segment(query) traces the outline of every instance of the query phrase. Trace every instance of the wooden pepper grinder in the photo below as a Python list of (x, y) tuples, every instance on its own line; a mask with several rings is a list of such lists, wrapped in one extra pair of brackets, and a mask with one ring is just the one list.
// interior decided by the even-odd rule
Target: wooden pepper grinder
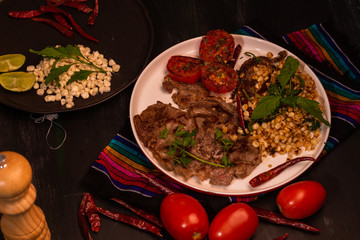
[(36, 191), (34, 185), (31, 183), (32, 179), (32, 170), (30, 165), (26, 158), (16, 152), (7, 151), (3, 152), (0, 152), (0, 211), (3, 215), (0, 224), (5, 240), (47, 240), (52, 238), (43, 212), (38, 206), (34, 205), (34, 202), (36, 198)]

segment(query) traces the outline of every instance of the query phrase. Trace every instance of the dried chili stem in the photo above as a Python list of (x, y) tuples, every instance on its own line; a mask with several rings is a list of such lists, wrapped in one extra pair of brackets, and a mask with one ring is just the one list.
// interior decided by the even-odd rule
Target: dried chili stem
[(299, 157), (294, 159), (293, 159), (282, 164), (281, 164), (278, 166), (260, 174), (256, 176), (249, 181), (249, 183), (252, 187), (256, 187), (272, 179), (278, 175), (284, 170), (288, 167), (293, 165), (299, 162), (304, 161), (315, 161), (317, 160), (311, 157)]

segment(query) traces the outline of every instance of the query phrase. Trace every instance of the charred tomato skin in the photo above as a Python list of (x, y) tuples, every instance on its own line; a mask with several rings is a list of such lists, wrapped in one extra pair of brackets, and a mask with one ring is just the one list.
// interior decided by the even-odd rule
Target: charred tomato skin
[(214, 62), (226, 63), (232, 58), (235, 47), (235, 42), (233, 36), (224, 30), (220, 29), (212, 30), (208, 32), (202, 39), (200, 43), (199, 51), (200, 59), (204, 62), (211, 62), (216, 61)]
[(200, 80), (201, 74), (201, 70), (202, 63), (200, 59), (190, 57), (186, 56), (172, 56), (169, 60), (166, 67), (168, 72), (169, 77), (176, 81), (186, 83), (193, 84)]
[(320, 183), (313, 181), (301, 181), (289, 185), (282, 189), (278, 194), (276, 200), (277, 205), (282, 215), (290, 219), (302, 219), (310, 216), (317, 212), (322, 206), (326, 198), (326, 191), (324, 187)]
[(205, 210), (201, 204), (194, 198), (188, 195), (181, 193), (174, 193), (165, 197), (162, 202), (160, 208), (160, 214), (161, 220), (165, 228), (174, 239), (179, 240), (200, 240), (205, 238), (208, 232), (209, 226), (209, 221), (208, 216)]
[(234, 69), (228, 66), (216, 62), (212, 62), (204, 65), (201, 69), (201, 76), (202, 82), (207, 89), (212, 92), (217, 93), (224, 93), (233, 91), (237, 84), (238, 80), (238, 75)]
[(215, 216), (210, 225), (208, 237), (209, 237), (209, 240), (245, 240), (249, 239), (253, 236), (257, 229), (259, 222), (256, 212), (248, 205), (244, 203), (234, 203), (224, 208)]

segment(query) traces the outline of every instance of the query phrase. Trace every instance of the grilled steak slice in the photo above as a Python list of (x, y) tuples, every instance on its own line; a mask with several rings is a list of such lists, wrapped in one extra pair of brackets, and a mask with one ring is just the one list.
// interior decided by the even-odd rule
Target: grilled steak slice
[(227, 103), (219, 97), (211, 96), (205, 88), (200, 84), (184, 84), (172, 81), (171, 79), (166, 77), (163, 83), (163, 87), (170, 93), (175, 89), (178, 91), (172, 95), (174, 101), (181, 109), (175, 108), (170, 105), (159, 102), (150, 106), (139, 115), (134, 116), (134, 121), (136, 130), (141, 140), (146, 147), (150, 149), (154, 156), (167, 170), (171, 170), (187, 179), (193, 176), (197, 176), (202, 181), (209, 179), (211, 184), (218, 185), (229, 185), (234, 178), (243, 178), (249, 175), (251, 172), (261, 161), (258, 149), (253, 147), (248, 137), (241, 137), (237, 140), (226, 154), (232, 165), (224, 167), (219, 167), (211, 165), (195, 160), (191, 161), (186, 167), (181, 164), (175, 163), (167, 153), (169, 144), (165, 139), (160, 138), (160, 131), (164, 130), (165, 126), (168, 130), (168, 139), (173, 139), (175, 131), (179, 125), (182, 125), (184, 130), (191, 131), (196, 128), (195, 145), (187, 150), (197, 157), (212, 163), (223, 164), (224, 150), (215, 140), (216, 129), (222, 129), (225, 125), (227, 129), (222, 138), (230, 140), (230, 136), (236, 135), (239, 124), (237, 118), (236, 108), (231, 103)]
[(134, 124), (137, 132), (140, 139), (146, 147), (150, 149), (156, 159), (163, 163), (168, 170), (173, 170), (172, 160), (166, 152), (169, 145), (166, 139), (160, 138), (160, 132), (164, 130), (165, 126), (169, 131), (169, 136), (174, 134), (179, 125), (182, 125), (184, 130), (192, 131), (196, 127), (194, 121), (188, 114), (188, 113), (181, 110), (173, 107), (169, 104), (166, 104), (159, 102), (156, 104), (151, 105), (139, 115), (134, 116)]

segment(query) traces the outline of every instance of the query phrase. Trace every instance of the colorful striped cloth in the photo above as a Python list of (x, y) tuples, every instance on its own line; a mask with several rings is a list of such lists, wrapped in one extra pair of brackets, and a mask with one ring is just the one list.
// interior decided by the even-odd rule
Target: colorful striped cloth
[[(134, 172), (134, 168), (144, 172), (157, 181), (175, 191), (185, 191), (190, 194), (196, 195), (196, 197), (201, 198), (201, 194), (193, 192), (177, 184), (169, 178), (157, 170), (142, 153), (139, 147), (132, 142), (118, 134), (117, 134), (100, 154), (98, 158), (92, 167), (97, 172), (103, 173), (110, 181), (112, 186), (116, 188), (120, 193), (129, 192), (139, 194), (146, 197), (156, 197), (161, 193), (144, 179)], [(322, 154), (323, 155), (335, 148), (339, 143), (359, 126), (360, 122), (360, 85), (356, 85), (357, 89), (348, 87), (344, 82), (330, 77), (324, 74), (312, 67), (312, 69), (318, 77), (326, 90), (331, 106), (332, 125), (329, 138)], [(301, 52), (321, 63), (331, 66), (349, 79), (354, 82), (359, 82), (359, 71), (351, 62), (341, 50), (322, 25), (316, 24), (306, 29), (298, 31), (285, 35), (284, 38), (288, 44), (292, 44)], [(248, 198), (230, 197), (219, 197), (220, 205), (227, 204), (233, 202), (249, 202), (257, 199), (257, 197)], [(238, 34), (248, 35), (264, 39), (259, 33), (247, 26), (245, 26), (235, 32)]]

